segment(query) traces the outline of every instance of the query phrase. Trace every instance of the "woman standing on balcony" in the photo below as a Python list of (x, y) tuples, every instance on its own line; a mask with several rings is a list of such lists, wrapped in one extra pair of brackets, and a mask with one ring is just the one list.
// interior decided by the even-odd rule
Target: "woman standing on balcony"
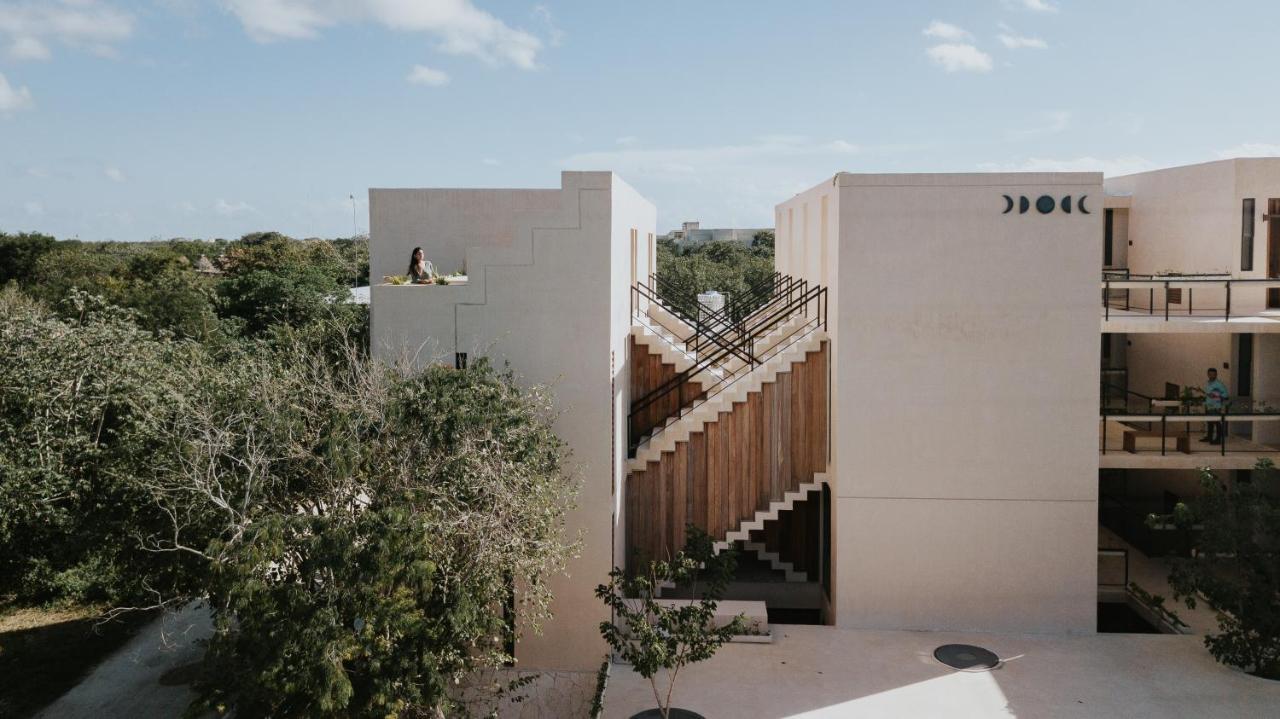
[(423, 251), (421, 247), (415, 247), (412, 252), (408, 273), (412, 282), (417, 283), (427, 283), (432, 281), (435, 276), (435, 269), (433, 265), (430, 261), (425, 260)]

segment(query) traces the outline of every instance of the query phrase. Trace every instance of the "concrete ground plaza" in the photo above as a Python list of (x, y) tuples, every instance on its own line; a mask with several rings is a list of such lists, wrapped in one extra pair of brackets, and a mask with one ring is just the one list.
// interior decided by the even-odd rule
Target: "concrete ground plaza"
[[(1201, 636), (1112, 634), (1070, 636), (847, 630), (818, 626), (776, 625), (773, 645), (729, 644), (708, 662), (685, 668), (680, 675), (672, 705), (698, 712), (710, 719), (838, 718), (974, 717), (1186, 718), (1280, 716), (1280, 683), (1256, 678), (1216, 663), (1204, 648)], [(614, 665), (606, 696), (606, 718), (623, 719), (655, 705), (650, 684), (625, 665)], [(976, 644), (997, 653), (1003, 664), (988, 673), (950, 670), (932, 657), (935, 647), (950, 643)]]

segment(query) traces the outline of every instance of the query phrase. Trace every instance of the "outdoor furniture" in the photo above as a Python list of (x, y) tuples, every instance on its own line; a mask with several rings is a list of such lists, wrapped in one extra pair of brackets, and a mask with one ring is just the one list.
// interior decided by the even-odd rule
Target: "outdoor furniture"
[(1123, 450), (1129, 453), (1136, 453), (1136, 438), (1150, 438), (1171, 437), (1176, 440), (1176, 451), (1186, 454), (1191, 453), (1189, 436), (1183, 433), (1162, 435), (1161, 431), (1126, 428), (1123, 432)]

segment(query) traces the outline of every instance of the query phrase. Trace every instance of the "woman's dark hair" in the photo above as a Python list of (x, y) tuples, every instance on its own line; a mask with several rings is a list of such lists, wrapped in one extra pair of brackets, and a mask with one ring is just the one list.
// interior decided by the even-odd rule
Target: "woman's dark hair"
[(408, 275), (414, 275), (416, 263), (418, 255), (422, 252), (422, 247), (415, 247), (411, 253), (411, 257), (408, 269)]

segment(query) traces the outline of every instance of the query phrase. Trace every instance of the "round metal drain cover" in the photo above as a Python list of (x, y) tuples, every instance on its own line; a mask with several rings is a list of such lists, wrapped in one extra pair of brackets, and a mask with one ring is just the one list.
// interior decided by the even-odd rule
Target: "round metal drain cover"
[(994, 668), (999, 664), (999, 657), (989, 650), (976, 646), (960, 644), (950, 644), (938, 647), (934, 652), (934, 657), (942, 663), (956, 669), (970, 671), (982, 671)]

